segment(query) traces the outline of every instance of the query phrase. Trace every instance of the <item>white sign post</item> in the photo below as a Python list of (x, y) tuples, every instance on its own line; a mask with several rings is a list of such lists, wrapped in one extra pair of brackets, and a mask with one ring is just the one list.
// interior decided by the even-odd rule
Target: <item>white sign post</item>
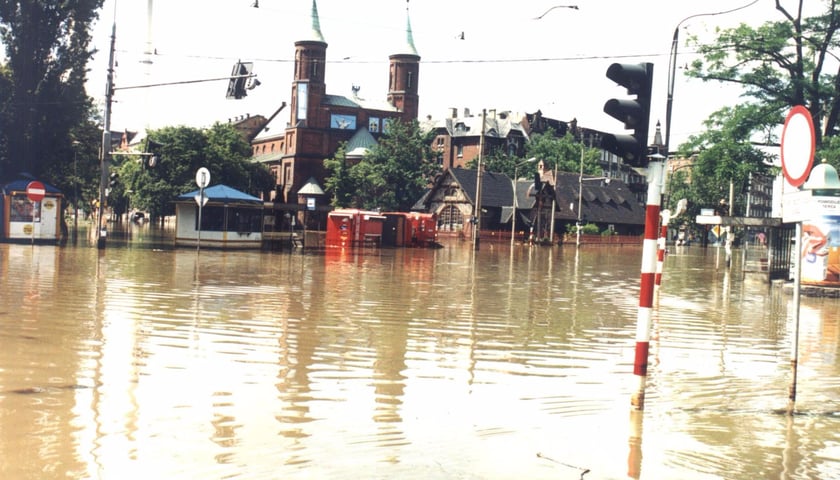
[(200, 249), (201, 230), (202, 222), (202, 214), (203, 206), (207, 203), (208, 199), (204, 194), (204, 190), (210, 182), (210, 173), (208, 169), (203, 166), (196, 171), (196, 182), (199, 189), (199, 193), (195, 198), (198, 205), (197, 245), (197, 254)]
[[(781, 160), (783, 173), (787, 183), (796, 188), (804, 184), (810, 174), (813, 163), (815, 150), (815, 129), (810, 112), (804, 106), (798, 105), (792, 108), (786, 118), (781, 140)], [(793, 415), (796, 397), (798, 366), (799, 318), (802, 258), (801, 252), (802, 244), (802, 221), (813, 207), (813, 199), (810, 191), (802, 191), (789, 195), (785, 195), (783, 203), (783, 219), (795, 221), (796, 250), (793, 299), (795, 316), (795, 326), (793, 344), (791, 351), (792, 379), (789, 392), (788, 414)]]

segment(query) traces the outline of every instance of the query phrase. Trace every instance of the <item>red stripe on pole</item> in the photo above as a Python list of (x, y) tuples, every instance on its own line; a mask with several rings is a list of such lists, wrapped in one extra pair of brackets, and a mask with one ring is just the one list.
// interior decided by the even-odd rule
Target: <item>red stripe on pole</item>
[(650, 240), (656, 240), (657, 236), (657, 229), (660, 212), (659, 206), (654, 205), (648, 205), (646, 208), (645, 229), (644, 238)]
[(634, 366), (634, 374), (640, 376), (646, 376), (648, 364), (649, 346), (649, 342), (637, 342), (636, 344)]
[(652, 307), (653, 301), (653, 296), (655, 280), (655, 274), (651, 273), (641, 274), (641, 282), (639, 307), (643, 307), (648, 308)]

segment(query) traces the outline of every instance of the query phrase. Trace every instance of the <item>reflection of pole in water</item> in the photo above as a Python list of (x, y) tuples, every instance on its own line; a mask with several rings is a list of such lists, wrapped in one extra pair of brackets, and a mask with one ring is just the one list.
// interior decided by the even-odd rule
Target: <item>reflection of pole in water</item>
[(628, 442), (629, 446), (629, 452), (627, 462), (627, 477), (637, 479), (641, 478), (642, 451), (643, 413), (639, 411), (630, 411), (630, 433)]

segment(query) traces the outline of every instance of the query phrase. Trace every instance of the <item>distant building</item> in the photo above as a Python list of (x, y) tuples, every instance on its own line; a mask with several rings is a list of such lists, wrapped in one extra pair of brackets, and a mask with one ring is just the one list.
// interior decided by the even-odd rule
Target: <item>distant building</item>
[(495, 109), (474, 114), (466, 107), (460, 116), (457, 108), (452, 108), (448, 117), (437, 120), (428, 117), (421, 125), (423, 131), (433, 131), (435, 135), (432, 146), (436, 161), (443, 169), (466, 168), (468, 162), (477, 158), (483, 144), (485, 155), (500, 149), (511, 155), (520, 156), (524, 155), (528, 136), (520, 121), (521, 116), (507, 111), (497, 113)]
[[(312, 27), (309, 37), (295, 42), (295, 63), (290, 106), (290, 122), (278, 124), (276, 113), (252, 142), (253, 158), (269, 167), (276, 180), (276, 188), (266, 199), (281, 203), (302, 204), (312, 199), (300, 194), (300, 190), (313, 178), (321, 189), (325, 178), (324, 160), (333, 157), (343, 142), (348, 142), (348, 159), (359, 158), (373, 145), (392, 120), (412, 121), (417, 119), (419, 107), (418, 83), (420, 58), (414, 46), (410, 23), (408, 19), (405, 40), (389, 58), (389, 89), (384, 101), (372, 102), (359, 96), (360, 90), (355, 87), (351, 96), (326, 94), (326, 43), (321, 31), (316, 1), (312, 0)], [(320, 204), (328, 203), (325, 197), (318, 200)]]
[[(435, 135), (432, 141), (432, 150), (436, 156), (436, 160), (443, 170), (455, 168), (465, 168), (478, 157), (483, 144), (483, 152), (485, 156), (501, 149), (508, 154), (523, 158), (526, 153), (525, 146), (534, 134), (543, 134), (552, 131), (557, 138), (570, 134), (579, 142), (591, 148), (599, 148), (602, 135), (600, 131), (578, 127), (576, 119), (569, 122), (545, 117), (540, 110), (534, 113), (518, 113), (493, 109), (480, 112), (473, 112), (465, 107), (461, 112), (454, 107), (444, 119), (428, 118), (421, 122), (421, 128), (425, 131), (432, 131)], [(603, 176), (621, 180), (640, 202), (644, 202), (647, 192), (646, 177), (624, 163), (620, 158), (602, 149), (600, 163)], [(652, 147), (657, 148), (657, 138), (661, 145), (661, 135), (657, 126), (657, 136)]]

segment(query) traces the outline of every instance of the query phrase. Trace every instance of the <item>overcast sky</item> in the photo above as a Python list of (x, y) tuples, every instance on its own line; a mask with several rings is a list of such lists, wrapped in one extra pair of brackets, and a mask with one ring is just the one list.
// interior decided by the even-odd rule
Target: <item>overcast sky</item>
[[(387, 93), (388, 56), (398, 51), (406, 39), (406, 9), (408, 5), (415, 46), (420, 56), (420, 116), (446, 117), (450, 108), (526, 112), (541, 110), (547, 116), (566, 121), (577, 118), (581, 126), (620, 133), (623, 125), (602, 112), (604, 102), (610, 98), (626, 98), (627, 93), (604, 76), (610, 63), (654, 62), (654, 77), (651, 136), (657, 121), (665, 122), (669, 52), (675, 27), (682, 22), (678, 61), (680, 67), (695, 58), (683, 42), (690, 34), (712, 39), (715, 28), (782, 19), (771, 0), (761, 0), (749, 7), (733, 13), (684, 19), (697, 14), (721, 12), (749, 4), (752, 0), (578, 0), (579, 9), (555, 8), (538, 20), (534, 19), (556, 5), (576, 5), (545, 0), (512, 1), (506, 0), (317, 0), (321, 29), (327, 44), (326, 93), (350, 96), (353, 84), (361, 86), (360, 97), (383, 101)], [(259, 8), (252, 8), (253, 0), (159, 0), (154, 2), (150, 23), (147, 14), (149, 0), (107, 0), (93, 35), (98, 52), (89, 72), (89, 93), (103, 102), (111, 28), (116, 23), (116, 88), (112, 113), (112, 129), (136, 130), (173, 125), (203, 127), (244, 114), (269, 116), (285, 101), (290, 102), (294, 42), (309, 36), (312, 0), (259, 0)], [(738, 89), (686, 79), (678, 70), (675, 84), (672, 147), (700, 130), (702, 121), (715, 109), (738, 102)], [(125, 87), (226, 77), (237, 60), (253, 61), (261, 85), (242, 100), (227, 100), (225, 81), (131, 89)], [(150, 57), (144, 55), (148, 44), (158, 53)], [(782, 1), (794, 8), (795, 0)], [(288, 109), (279, 115), (288, 119)]]

